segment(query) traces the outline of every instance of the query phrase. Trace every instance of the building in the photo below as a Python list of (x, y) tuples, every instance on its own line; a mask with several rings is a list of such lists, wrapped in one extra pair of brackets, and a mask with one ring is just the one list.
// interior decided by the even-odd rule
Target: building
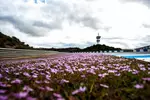
[(134, 52), (150, 52), (150, 45), (146, 46), (134, 49)]

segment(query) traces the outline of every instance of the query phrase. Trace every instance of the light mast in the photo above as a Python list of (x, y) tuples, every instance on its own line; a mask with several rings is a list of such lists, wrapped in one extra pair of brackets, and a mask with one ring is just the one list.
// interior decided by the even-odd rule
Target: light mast
[(98, 36), (96, 36), (96, 41), (98, 45), (100, 42), (101, 35), (100, 37), (98, 32)]

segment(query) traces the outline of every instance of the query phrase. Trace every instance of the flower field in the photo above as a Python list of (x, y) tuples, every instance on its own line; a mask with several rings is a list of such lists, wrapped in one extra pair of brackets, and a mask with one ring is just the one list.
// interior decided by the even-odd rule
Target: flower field
[(58, 56), (54, 57), (48, 56), (50, 57), (29, 59), (0, 61), (0, 100), (149, 100), (150, 96), (150, 63), (134, 59), (129, 59), (123, 58), (107, 55), (90, 53), (76, 54), (65, 54)]

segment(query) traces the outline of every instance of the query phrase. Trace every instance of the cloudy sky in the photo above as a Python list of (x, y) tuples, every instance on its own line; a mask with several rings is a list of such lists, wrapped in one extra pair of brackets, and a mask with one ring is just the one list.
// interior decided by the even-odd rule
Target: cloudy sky
[(5, 34), (10, 36), (14, 36), (18, 37), (22, 41), (28, 44), (35, 47), (78, 47), (83, 48), (91, 45), (96, 44), (96, 36), (98, 33), (102, 36), (100, 44), (105, 44), (111, 46), (123, 48), (134, 48), (142, 46), (150, 45), (150, 0), (46, 0), (45, 4), (42, 0), (37, 0), (36, 4), (34, 0), (0, 0), (0, 31)]

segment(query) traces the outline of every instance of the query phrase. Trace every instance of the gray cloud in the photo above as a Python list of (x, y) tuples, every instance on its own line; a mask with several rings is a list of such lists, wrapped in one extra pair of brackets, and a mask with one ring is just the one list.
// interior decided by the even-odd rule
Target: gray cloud
[[(95, 30), (102, 29), (106, 30), (104, 31), (108, 31), (112, 28), (108, 27), (106, 27), (102, 25), (100, 26), (97, 24), (101, 22), (97, 19), (98, 18), (92, 16), (92, 12), (87, 10), (88, 9), (81, 9), (79, 5), (77, 4), (68, 4), (65, 2), (64, 2), (57, 0), (47, 0), (47, 4), (40, 8), (40, 13), (42, 17), (41, 17), (42, 19), (41, 20), (37, 15), (37, 19), (32, 19), (28, 18), (28, 15), (30, 11), (33, 11), (33, 9), (27, 6), (25, 1), (24, 4), (20, 4), (16, 5), (15, 3), (9, 4), (13, 1), (10, 0), (8, 1), (0, 1), (0, 8), (2, 8), (0, 11), (0, 21), (7, 22), (11, 23), (15, 28), (24, 33), (33, 36), (44, 36), (46, 33), (56, 29), (58, 29), (58, 30), (62, 28), (62, 24), (66, 21), (72, 24), (82, 24), (83, 26), (91, 28)], [(3, 6), (6, 4), (8, 4), (7, 6)], [(38, 28), (46, 28), (44, 29), (40, 29)], [(48, 20), (47, 21), (43, 21), (44, 18), (44, 20)], [(18, 15), (19, 13), (19, 17)], [(6, 2), (8, 3), (5, 3)], [(1, 5), (2, 4), (4, 5)], [(7, 7), (8, 6), (10, 7)]]
[(105, 40), (114, 40), (118, 39), (121, 40), (125, 38), (120, 37), (111, 37), (109, 38), (102, 38)]
[(105, 27), (101, 28), (108, 32), (113, 28), (108, 26), (107, 26), (103, 26)]
[(42, 43), (36, 44), (40, 47), (44, 47), (51, 48), (52, 47), (59, 48), (64, 47), (62, 48), (73, 47), (79, 47), (79, 45), (75, 43), (67, 43), (61, 42), (58, 42), (54, 43)]
[(150, 35), (148, 35), (144, 37), (140, 40), (145, 40), (142, 42), (146, 42), (145, 43), (150, 45)]
[[(11, 23), (14, 27), (16, 29), (23, 33), (33, 36), (43, 36), (47, 34), (47, 32), (49, 32), (56, 29), (61, 29), (62, 23), (62, 19), (59, 17), (58, 18), (55, 16), (59, 16), (59, 14), (53, 14), (52, 12), (48, 12), (48, 10), (54, 11), (49, 8), (49, 6), (45, 6), (41, 7), (40, 11), (39, 12), (40, 15), (38, 15), (36, 19), (35, 19), (29, 16), (31, 16), (31, 12), (36, 11), (34, 12), (39, 11), (34, 8), (33, 10), (32, 7), (27, 4), (26, 5), (27, 1), (25, 2), (18, 0), (20, 2), (17, 4), (11, 0), (7, 0), (9, 1), (0, 1), (0, 21), (4, 23)], [(46, 20), (47, 18), (47, 21), (43, 21), (43, 19)], [(42, 18), (38, 17), (40, 16), (41, 14)], [(33, 14), (32, 16), (37, 16)], [(46, 11), (45, 9), (49, 9)], [(55, 7), (52, 8), (55, 9)], [(51, 21), (48, 20), (50, 19)], [(49, 16), (50, 15), (52, 16)]]
[(103, 40), (112, 41), (120, 40), (119, 41), (125, 40), (138, 41), (140, 39), (136, 38), (128, 38), (116, 37), (110, 37), (108, 38), (102, 37)]
[(48, 44), (50, 43), (39, 43), (38, 46), (41, 47), (45, 47), (49, 48), (53, 47), (57, 48), (61, 48), (64, 47), (62, 48), (75, 47), (84, 48), (90, 46), (94, 44), (93, 42), (88, 41), (82, 44), (74, 43), (69, 43), (59, 42)]
[(11, 16), (0, 16), (0, 21), (8, 22), (12, 24), (15, 28), (24, 33), (34, 36), (41, 36), (44, 34), (41, 34), (37, 28), (33, 27), (30, 21), (21, 20), (20, 18)]
[(63, 42), (59, 43), (57, 43), (63, 45), (63, 47), (77, 47), (84, 48), (90, 46), (94, 44), (93, 42), (88, 41), (83, 44), (71, 43), (61, 43)]
[[(129, 48), (128, 44), (124, 42), (118, 41), (119, 42), (115, 41), (117, 42), (108, 42), (108, 43), (116, 45), (115, 44), (119, 45), (117, 44), (119, 44), (124, 47), (127, 48)], [(114, 47), (115, 47), (115, 46), (114, 45)]]
[[(88, 14), (82, 15), (83, 16), (78, 16), (77, 12), (73, 12), (75, 13), (72, 13), (69, 15), (68, 16), (69, 21), (72, 23), (73, 22), (78, 23), (82, 23), (85, 27), (89, 27), (96, 30), (100, 28), (98, 25), (98, 24), (100, 21), (96, 18), (93, 17)], [(80, 15), (80, 14), (79, 13), (79, 15)]]
[(143, 27), (148, 28), (150, 28), (150, 25), (146, 24), (143, 24)]
[[(49, 14), (53, 14), (53, 16), (49, 15), (46, 16), (51, 17), (55, 17), (57, 19), (57, 23), (59, 19), (59, 23), (57, 24), (61, 24), (66, 20), (70, 22), (68, 23), (75, 24), (73, 23), (77, 24), (81, 24), (80, 23), (84, 25), (86, 27), (88, 27), (96, 30), (100, 28), (103, 29), (97, 25), (99, 24), (97, 23), (101, 23), (100, 22), (98, 19), (98, 18), (92, 16), (92, 12), (88, 10), (85, 7), (84, 9), (79, 7), (82, 7), (77, 5), (78, 4), (73, 4), (67, 5), (67, 3), (58, 1), (52, 1), (50, 2), (49, 0), (48, 5), (49, 6), (47, 6), (43, 8), (42, 7), (43, 11), (49, 12)], [(109, 28), (105, 29), (108, 30), (108, 29)]]
[(61, 29), (62, 28), (61, 24), (59, 24), (56, 22), (50, 22), (48, 23), (40, 21), (35, 21), (34, 23), (33, 21), (33, 26), (41, 27), (51, 29), (49, 30), (54, 29)]
[(137, 48), (150, 45), (150, 35), (146, 35), (148, 36), (145, 36), (138, 41), (142, 41), (136, 45), (136, 49)]
[(143, 4), (149, 7), (150, 7), (150, 0), (121, 0), (121, 1), (126, 3), (127, 2), (138, 2)]
[[(116, 37), (110, 37), (108, 38), (103, 38), (101, 39), (105, 41), (109, 44), (110, 44), (114, 45), (115, 48), (115, 45), (120, 45), (121, 46), (125, 48), (130, 48), (130, 45), (133, 45), (136, 47), (137, 46), (137, 47), (144, 46), (147, 44), (148, 46), (148, 42), (145, 41), (149, 41), (148, 38), (149, 37), (141, 38), (140, 37), (138, 38), (134, 37), (136, 38), (130, 38)], [(135, 43), (137, 43), (138, 42), (138, 44), (135, 45)], [(129, 43), (129, 41), (131, 41), (130, 44)], [(124, 42), (127, 41), (128, 41), (128, 42)]]
[(144, 42), (140, 43), (134, 48), (140, 48), (141, 47), (148, 46), (148, 44)]

